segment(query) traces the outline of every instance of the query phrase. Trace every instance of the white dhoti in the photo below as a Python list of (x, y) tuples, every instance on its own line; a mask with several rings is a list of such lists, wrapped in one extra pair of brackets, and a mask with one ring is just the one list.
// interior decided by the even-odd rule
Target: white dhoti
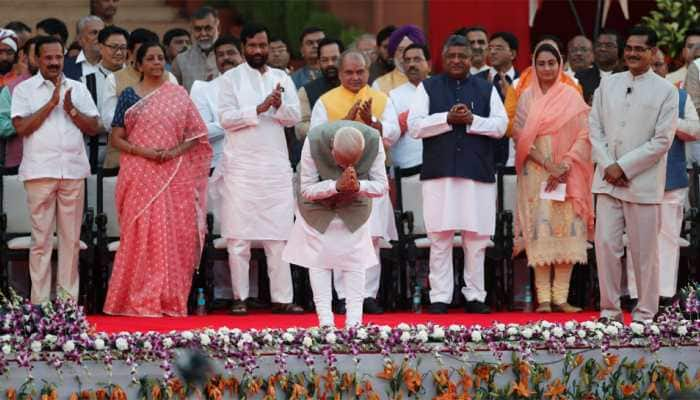
[[(684, 205), (687, 198), (688, 188), (682, 188), (676, 190), (665, 192), (663, 201), (660, 205), (660, 232), (657, 238), (659, 271), (659, 296), (671, 298), (676, 294), (680, 249), (679, 241), (683, 223), (684, 211)], [(638, 293), (636, 285), (635, 269), (631, 257), (627, 257), (626, 261), (627, 283), (628, 292), (631, 298), (638, 298)]]
[(483, 302), (486, 297), (484, 274), (485, 251), (495, 230), (496, 198), (496, 185), (462, 178), (442, 178), (423, 181), (422, 186), (424, 220), (431, 244), (429, 265), (430, 298), (431, 302), (451, 303), (454, 285), (452, 254), (454, 232), (461, 232), (462, 246), (465, 257), (464, 277), (465, 287), (461, 290), (466, 300)]

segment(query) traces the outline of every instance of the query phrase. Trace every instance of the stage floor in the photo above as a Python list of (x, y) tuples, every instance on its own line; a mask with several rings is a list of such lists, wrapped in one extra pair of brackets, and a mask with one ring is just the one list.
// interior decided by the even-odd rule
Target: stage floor
[[(224, 312), (218, 312), (205, 316), (191, 316), (180, 318), (167, 317), (155, 318), (127, 317), (100, 315), (87, 316), (89, 321), (97, 331), (101, 331), (109, 333), (146, 331), (165, 332), (172, 330), (192, 330), (208, 328), (217, 329), (224, 326), (231, 328), (252, 329), (301, 327), (305, 328), (317, 325), (317, 317), (315, 313), (308, 313), (300, 315), (284, 315), (274, 314), (264, 311), (250, 313), (246, 316), (235, 316), (229, 315)], [(502, 312), (487, 314), (467, 314), (456, 309), (447, 314), (435, 315), (424, 313), (398, 312), (379, 315), (365, 315), (365, 323), (394, 326), (404, 322), (410, 324), (418, 324), (431, 322), (445, 326), (453, 324), (490, 326), (493, 322), (522, 324), (542, 320), (556, 322), (596, 320), (599, 316), (598, 312), (585, 312), (573, 314), (559, 313), (548, 313)], [(344, 316), (336, 315), (336, 326), (342, 327), (344, 323)], [(625, 317), (626, 324), (632, 321), (628, 313)]]

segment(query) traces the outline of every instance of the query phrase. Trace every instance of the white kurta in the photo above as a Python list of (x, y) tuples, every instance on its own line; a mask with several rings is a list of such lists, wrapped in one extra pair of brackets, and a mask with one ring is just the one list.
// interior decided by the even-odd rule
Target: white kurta
[[(321, 233), (306, 223), (300, 214), (296, 220), (282, 257), (284, 261), (309, 268), (323, 269), (356, 270), (369, 268), (378, 264), (371, 237), (370, 224), (366, 223), (354, 232), (350, 231), (339, 217), (335, 216), (324, 233)], [(300, 195), (309, 200), (319, 200), (328, 198), (337, 193), (335, 180), (319, 181), (318, 170), (312, 157), (308, 139), (303, 146), (300, 164)], [(388, 193), (388, 184), (385, 169), (385, 154), (382, 146), (378, 146), (378, 154), (371, 167), (368, 180), (360, 180), (360, 195), (373, 198), (372, 202)]]
[[(394, 144), (391, 149), (392, 163), (401, 168), (409, 168), (417, 166), (422, 163), (422, 140), (411, 137), (406, 131)], [(408, 111), (418, 87), (410, 82), (408, 82), (390, 91), (389, 96), (398, 115), (399, 114)]]
[[(456, 230), (473, 232), (483, 235), (493, 235), (495, 230), (496, 198), (496, 184), (479, 182), (470, 179), (450, 177), (422, 181), (422, 186), (424, 217), (427, 232), (452, 231)], [(415, 138), (422, 139), (449, 132), (453, 129), (447, 122), (447, 112), (433, 114), (429, 114), (430, 98), (421, 83), (413, 99), (408, 118), (409, 133)], [(490, 114), (487, 118), (474, 115), (473, 122), (467, 129), (467, 134), (482, 135), (500, 139), (505, 133), (507, 127), (508, 119), (504, 106), (494, 87), (490, 99)]]
[[(370, 230), (372, 237), (380, 237), (388, 241), (398, 239), (398, 235), (392, 206), (388, 191), (383, 196), (373, 199), (372, 204), (372, 210), (370, 220)], [(387, 101), (386, 105), (381, 117), (382, 129), (382, 137), (384, 144), (388, 147), (396, 143), (400, 136), (400, 129), (398, 123), (398, 117), (391, 101)], [(321, 124), (329, 122), (326, 110), (322, 101), (317, 101), (312, 111), (310, 126), (309, 130)]]
[(213, 150), (212, 167), (216, 167), (219, 163), (222, 156), (225, 133), (219, 122), (217, 100), (218, 102), (219, 87), (222, 76), (220, 76), (211, 81), (195, 81), (192, 85), (190, 92), (190, 97), (198, 110), (207, 127), (209, 141)]
[[(222, 200), (222, 237), (229, 239), (254, 240), (287, 240), (293, 224), (294, 200), (292, 182), (292, 173), (284, 131), (284, 127), (293, 127), (300, 119), (299, 103), (293, 82), (283, 71), (268, 67), (264, 74), (244, 63), (226, 72), (221, 79), (218, 101), (219, 120), (226, 133), (223, 156), (220, 165), (222, 179), (217, 180), (217, 188)], [(279, 109), (272, 108), (258, 116), (256, 109), (279, 83), (284, 88), (282, 104)]]

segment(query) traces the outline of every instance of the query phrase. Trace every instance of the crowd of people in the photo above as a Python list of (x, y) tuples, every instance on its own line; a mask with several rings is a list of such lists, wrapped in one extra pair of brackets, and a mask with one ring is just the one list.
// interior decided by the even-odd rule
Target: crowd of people
[[(446, 313), (454, 298), (453, 249), (457, 241), (464, 251), (464, 310), (469, 313), (489, 313), (483, 264), (496, 224), (496, 175), (499, 165), (516, 167), (515, 255), (524, 251), (535, 276), (538, 312), (579, 312), (567, 301), (573, 265), (588, 263), (588, 242), (594, 242), (600, 288), (601, 318), (622, 320), (620, 297), (626, 293), (639, 299), (631, 314), (634, 320), (649, 320), (676, 291), (680, 233), (688, 190), (687, 164), (700, 161), (700, 147), (691, 143), (700, 137), (700, 27), (687, 31), (682, 54), (685, 66), (670, 74), (653, 30), (637, 25), (625, 36), (605, 28), (593, 40), (579, 34), (564, 45), (555, 35), (537, 39), (529, 67), (519, 72), (513, 64), (518, 54), (527, 52), (511, 32), (490, 33), (478, 26), (461, 28), (445, 39), (441, 50), (442, 72), (434, 71), (424, 30), (414, 25), (390, 26), (346, 44), (317, 27), (305, 28), (299, 39), (304, 66), (292, 69), (288, 44), (257, 23), (245, 24), (239, 38), (221, 34), (217, 10), (204, 6), (191, 15), (191, 30), (173, 29), (160, 38), (145, 27), (129, 32), (113, 24), (114, 2), (96, 0), (93, 13), (77, 22), (77, 45), (67, 46), (68, 28), (57, 18), (44, 19), (33, 29), (20, 22), (11, 22), (0, 33), (0, 136), (4, 144), (3, 165), (17, 166), (26, 191), (32, 229), (30, 256), (31, 301), (38, 304), (50, 299), (54, 225), (58, 238), (58, 289), (77, 298), (79, 238), (86, 178), (91, 170), (85, 136), (98, 137), (94, 162), (105, 168), (120, 167), (114, 200), (122, 233), (109, 281), (104, 313), (139, 316), (185, 316), (193, 274), (200, 262), (206, 229), (207, 197), (214, 198), (228, 255), (234, 316), (249, 312), (251, 246), (260, 245), (265, 251), (273, 313), (303, 313), (294, 300), (290, 263), (307, 268), (320, 325), (333, 325), (333, 311), (347, 313), (346, 325), (361, 323), (363, 313), (379, 313), (380, 243), (398, 239), (390, 186), (393, 166), (403, 169), (419, 168), (422, 193), (424, 223), (430, 243), (429, 261), (430, 313)], [(340, 301), (332, 303), (332, 288)]]

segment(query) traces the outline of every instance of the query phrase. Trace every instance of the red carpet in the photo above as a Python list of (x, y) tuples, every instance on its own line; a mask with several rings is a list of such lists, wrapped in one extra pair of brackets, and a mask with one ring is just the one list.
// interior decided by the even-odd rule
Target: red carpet
[[(280, 315), (262, 311), (245, 316), (233, 316), (222, 313), (216, 313), (205, 316), (191, 316), (184, 318), (163, 317), (159, 318), (121, 317), (101, 315), (88, 316), (88, 319), (97, 330), (109, 333), (147, 331), (166, 332), (172, 330), (190, 330), (206, 328), (217, 329), (224, 326), (231, 328), (248, 329), (303, 327), (317, 326), (317, 317), (315, 313), (308, 313), (301, 315)], [(505, 312), (482, 315), (476, 314), (466, 314), (454, 309), (450, 314), (434, 315), (425, 313), (421, 314), (406, 312), (388, 313), (381, 315), (365, 315), (365, 323), (395, 326), (403, 322), (414, 324), (431, 322), (446, 326), (453, 324), (489, 326), (495, 322), (523, 324), (545, 319), (551, 322), (565, 322), (573, 319), (578, 321), (595, 320), (600, 315), (596, 312), (586, 312), (575, 314), (556, 313), (544, 314), (517, 312)], [(344, 316), (336, 316), (336, 326), (344, 326)], [(630, 323), (630, 316), (626, 314), (626, 322)]]

